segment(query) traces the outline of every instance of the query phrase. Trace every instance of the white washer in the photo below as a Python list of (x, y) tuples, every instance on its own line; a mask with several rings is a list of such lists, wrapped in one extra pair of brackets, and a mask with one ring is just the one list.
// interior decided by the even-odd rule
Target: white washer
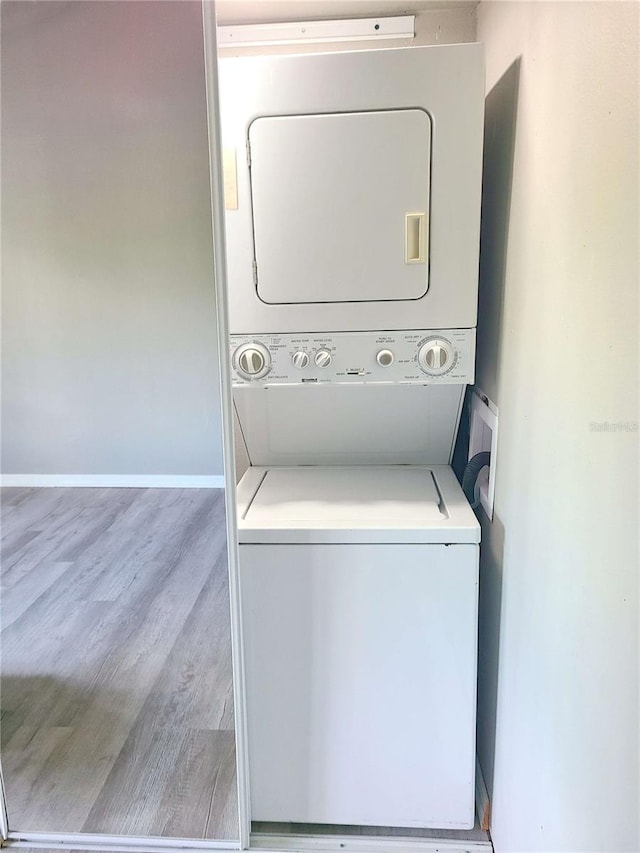
[(238, 487), (240, 567), (249, 744), (252, 820), (263, 821), (470, 829), (474, 823), (475, 715), (479, 525), (448, 466), (306, 467), (250, 467)]

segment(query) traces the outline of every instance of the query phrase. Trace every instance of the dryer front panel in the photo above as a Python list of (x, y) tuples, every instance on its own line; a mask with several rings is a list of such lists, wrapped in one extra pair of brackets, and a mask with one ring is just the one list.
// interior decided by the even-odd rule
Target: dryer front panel
[(312, 303), (370, 302), (421, 299), (428, 290), (428, 246), (431, 134), (431, 119), (425, 110), (415, 109), (271, 117), (258, 118), (250, 125), (249, 138), (255, 267), (257, 296), (269, 305)]
[(230, 331), (234, 334), (364, 331), (398, 331), (418, 328), (473, 329), (476, 324), (484, 95), (482, 45), (464, 44), (318, 54), (229, 58), (220, 61), (221, 128), (225, 163), (227, 259)]

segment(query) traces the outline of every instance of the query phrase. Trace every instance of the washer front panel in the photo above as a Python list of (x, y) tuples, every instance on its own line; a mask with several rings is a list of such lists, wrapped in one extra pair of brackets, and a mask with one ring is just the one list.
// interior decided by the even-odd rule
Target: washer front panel
[(471, 829), (474, 822), (478, 545), (239, 545), (250, 766), (252, 820), (261, 821)]

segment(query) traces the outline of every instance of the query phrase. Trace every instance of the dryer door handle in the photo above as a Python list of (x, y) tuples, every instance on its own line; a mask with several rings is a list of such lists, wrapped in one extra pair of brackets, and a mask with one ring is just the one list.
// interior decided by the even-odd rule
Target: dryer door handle
[(418, 213), (407, 213), (405, 217), (405, 264), (417, 264), (425, 262), (425, 242), (426, 212)]

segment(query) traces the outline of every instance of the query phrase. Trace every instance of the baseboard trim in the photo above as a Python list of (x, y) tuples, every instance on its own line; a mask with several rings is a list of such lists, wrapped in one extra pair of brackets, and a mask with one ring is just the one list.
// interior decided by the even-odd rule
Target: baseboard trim
[(212, 851), (231, 853), (240, 849), (239, 842), (225, 841), (151, 837), (134, 837), (78, 833), (24, 833), (17, 831), (11, 831), (2, 848), (13, 848), (17, 850), (30, 849), (61, 850), (96, 851), (120, 851), (120, 853), (202, 853), (202, 851)]
[(223, 475), (127, 475), (25, 474), (5, 474), (0, 476), (0, 486), (8, 487), (46, 488), (50, 487), (93, 488), (189, 488), (212, 489), (224, 488), (225, 483)]
[(476, 781), (475, 788), (476, 810), (481, 829), (487, 831), (490, 829), (490, 819), (491, 815), (490, 800), (482, 770), (476, 755)]

